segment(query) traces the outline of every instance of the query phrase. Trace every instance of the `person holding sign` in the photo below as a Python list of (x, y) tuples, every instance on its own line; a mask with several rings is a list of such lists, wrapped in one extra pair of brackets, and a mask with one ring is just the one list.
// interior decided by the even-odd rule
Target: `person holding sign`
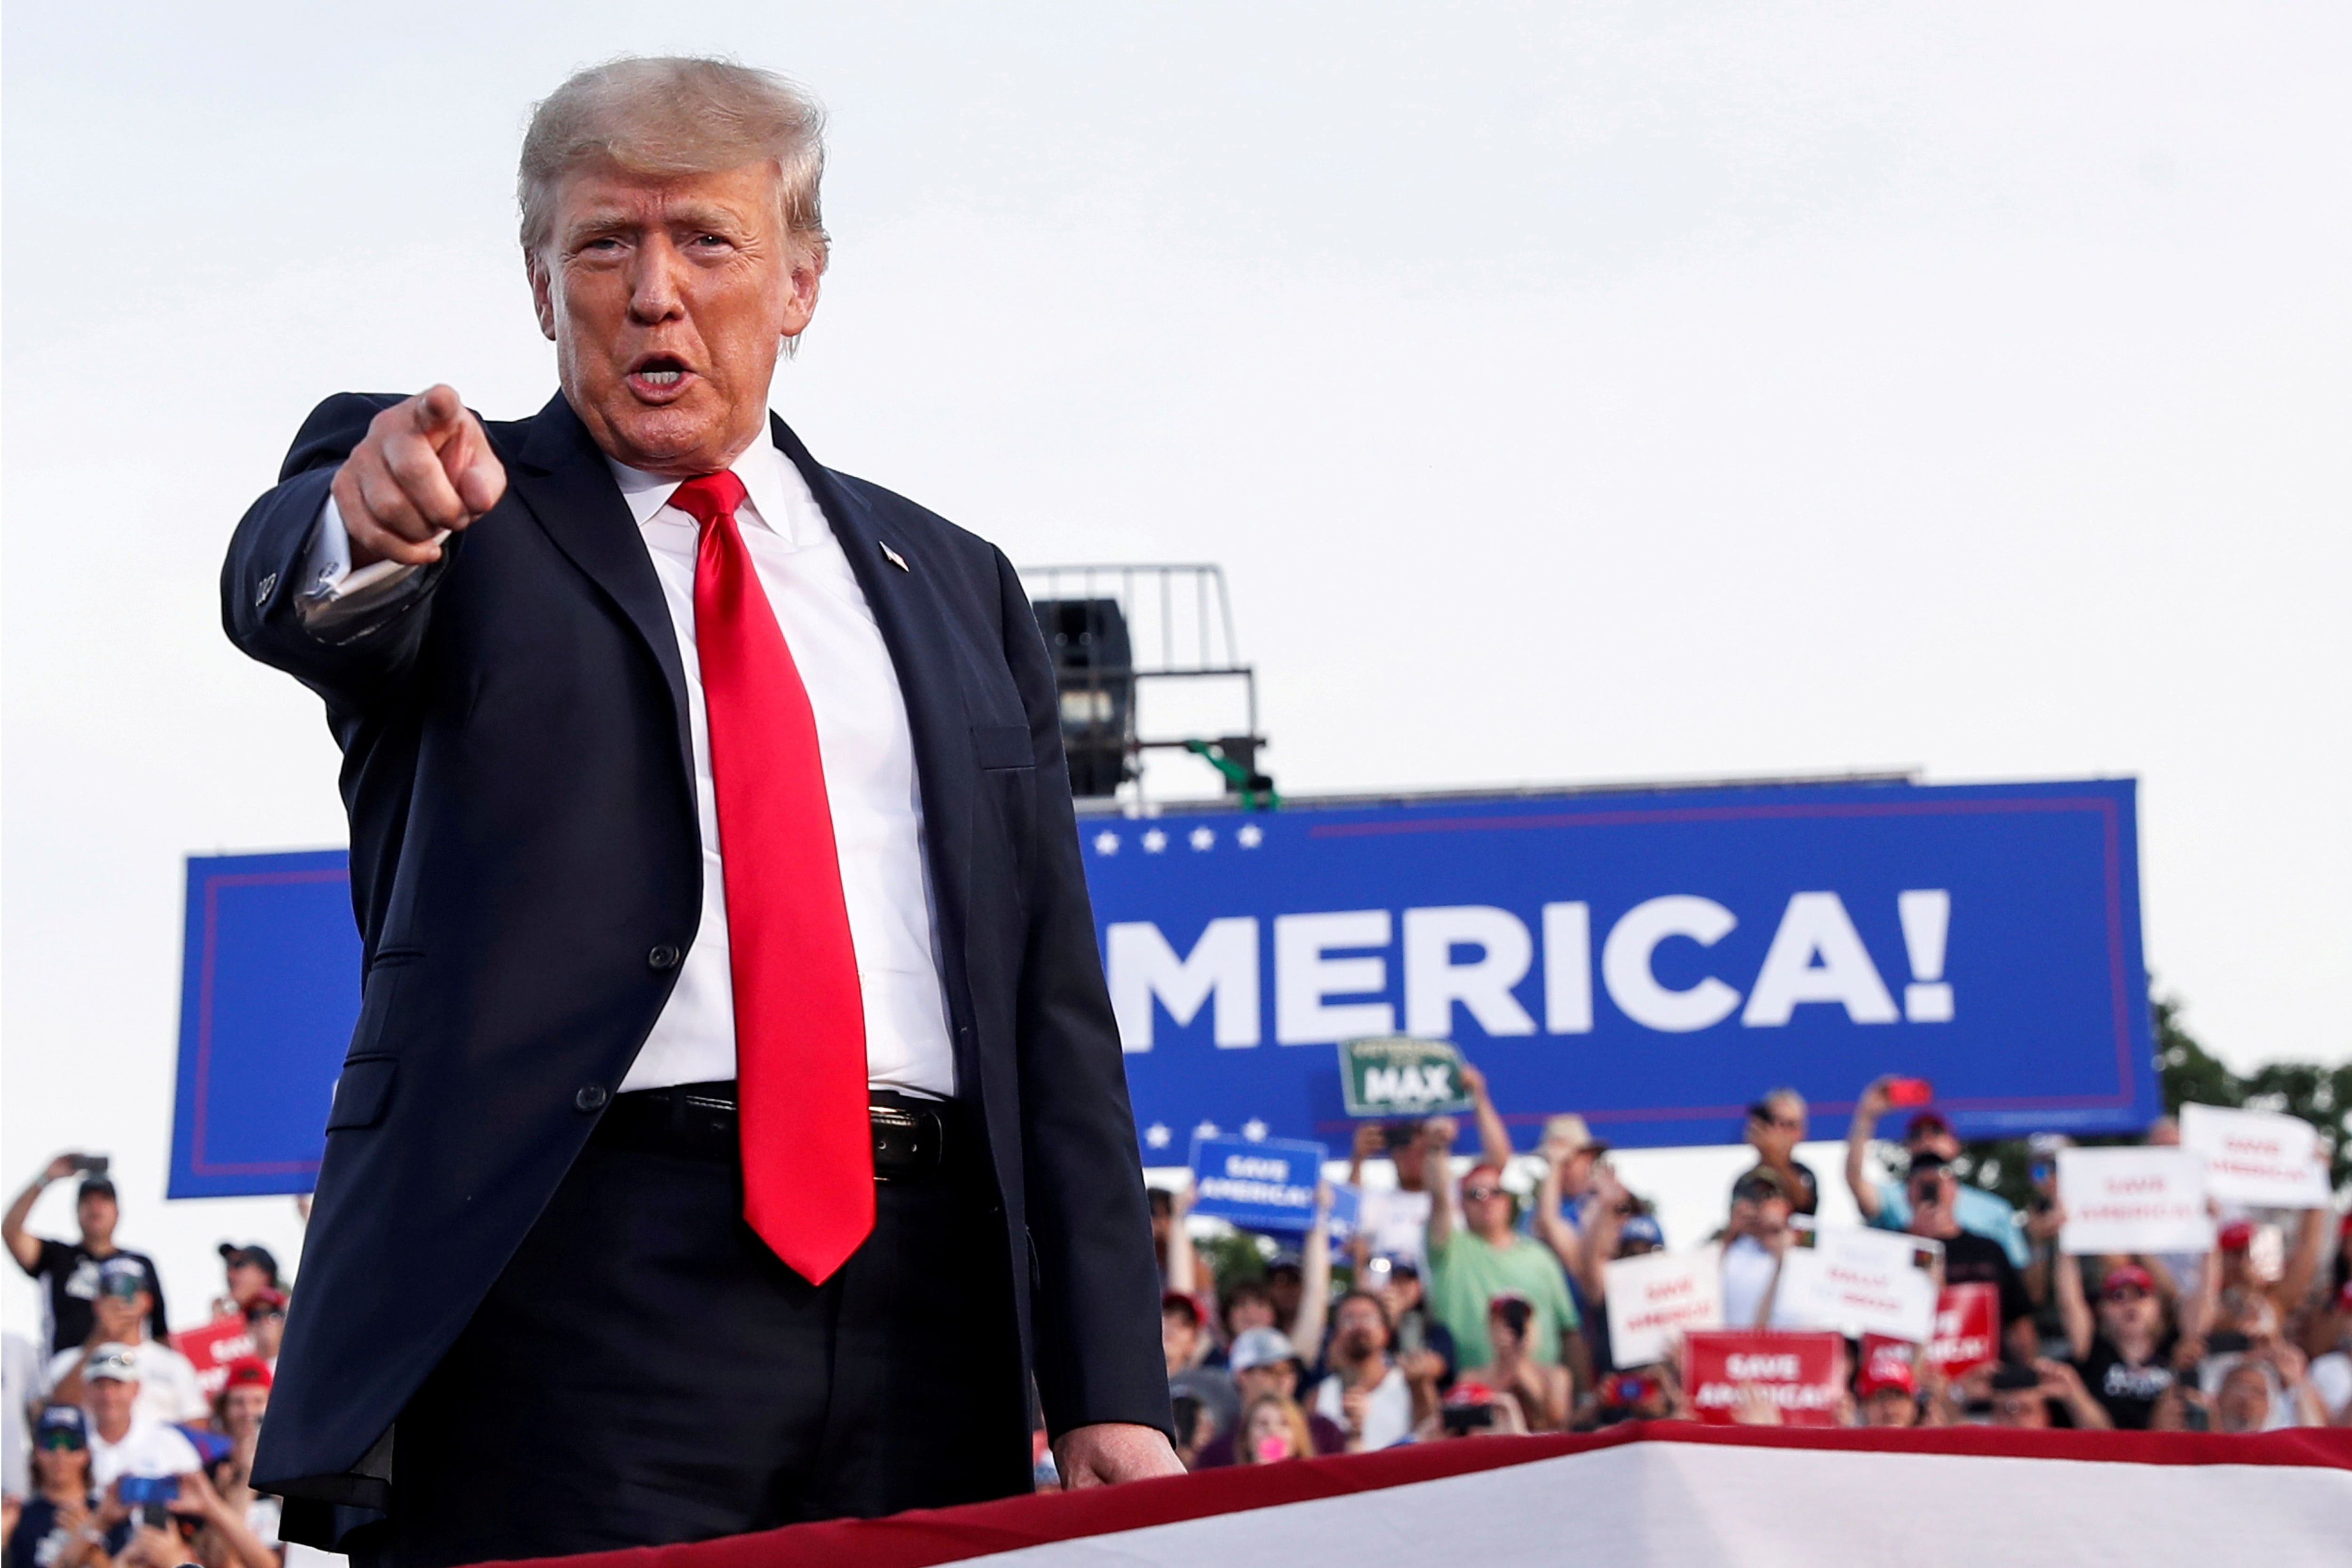
[[(1560, 1267), (1548, 1247), (1514, 1230), (1514, 1199), (1503, 1186), (1500, 1165), (1482, 1160), (1464, 1178), (1460, 1191), (1466, 1228), (1456, 1230), (1449, 1204), (1433, 1203), (1428, 1227), (1428, 1252), (1431, 1265), (1430, 1295), (1434, 1311), (1454, 1335), (1464, 1365), (1486, 1365), (1496, 1356), (1488, 1328), (1488, 1306), (1497, 1296), (1518, 1295), (1532, 1304), (1534, 1319), (1527, 1354), (1540, 1364), (1569, 1363), (1580, 1387), (1591, 1387), (1590, 1364), (1580, 1333), (1580, 1318), (1568, 1292)], [(1450, 1139), (1451, 1122), (1444, 1124), (1444, 1135)], [(1438, 1169), (1444, 1168), (1442, 1145)]]

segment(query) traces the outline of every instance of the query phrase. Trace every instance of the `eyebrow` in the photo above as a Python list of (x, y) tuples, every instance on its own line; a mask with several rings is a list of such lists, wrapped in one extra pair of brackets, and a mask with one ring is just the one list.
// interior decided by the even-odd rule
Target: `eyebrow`
[(564, 226), (561, 242), (566, 245), (653, 227), (732, 235), (740, 235), (749, 227), (738, 214), (722, 206), (698, 204), (648, 219), (633, 211), (615, 207), (590, 210)]

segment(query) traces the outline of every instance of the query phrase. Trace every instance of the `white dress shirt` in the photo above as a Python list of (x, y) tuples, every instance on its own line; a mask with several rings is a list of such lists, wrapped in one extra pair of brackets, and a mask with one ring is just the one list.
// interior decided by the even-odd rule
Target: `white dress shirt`
[[(806, 690), (814, 714), (864, 1008), (870, 1087), (945, 1098), (956, 1093), (956, 1072), (943, 992), (936, 910), (925, 857), (923, 815), (903, 694), (876, 620), (837, 538), (798, 470), (772, 440), (759, 440), (732, 466), (749, 493), (738, 526)], [(687, 685), (704, 878), (700, 924), (668, 1001), (620, 1087), (622, 1092), (736, 1077), (734, 1019), (722, 857), (713, 789), (706, 705), (696, 652), (693, 590), (699, 525), (667, 502), (680, 483), (608, 462), (660, 580), (681, 654)], [(305, 573), (323, 589), (377, 570), (351, 571), (348, 538), (331, 497)], [(344, 601), (363, 615), (403, 585), (406, 570), (383, 574)]]

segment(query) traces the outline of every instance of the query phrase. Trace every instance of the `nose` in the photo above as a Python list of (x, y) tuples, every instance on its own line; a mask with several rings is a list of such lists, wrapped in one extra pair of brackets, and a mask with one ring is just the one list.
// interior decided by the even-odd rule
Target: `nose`
[(680, 284), (685, 259), (667, 235), (658, 235), (636, 251), (636, 263), (631, 281), (630, 313), (635, 321), (652, 326), (683, 314), (683, 293)]

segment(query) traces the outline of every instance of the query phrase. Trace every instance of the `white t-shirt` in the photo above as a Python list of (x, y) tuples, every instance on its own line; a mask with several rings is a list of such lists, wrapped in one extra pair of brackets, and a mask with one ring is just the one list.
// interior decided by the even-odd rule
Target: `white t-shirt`
[(2324, 1409), (2331, 1420), (2339, 1419), (2352, 1402), (2352, 1356), (2342, 1350), (2317, 1356), (2310, 1363), (2308, 1378)]
[[(134, 1419), (151, 1419), (163, 1425), (205, 1421), (211, 1416), (211, 1406), (191, 1362), (178, 1351), (160, 1343), (146, 1340), (134, 1347), (140, 1377), (140, 1391), (134, 1407)], [(47, 1387), (53, 1389), (73, 1372), (86, 1353), (78, 1346), (57, 1354), (48, 1365)]]
[(1377, 1189), (1368, 1188), (1360, 1193), (1359, 1224), (1373, 1255), (1410, 1259), (1426, 1273), (1426, 1232), (1433, 1207), (1429, 1191), (1412, 1192), (1397, 1188)]
[[(1402, 1441), (1411, 1435), (1412, 1425), (1412, 1400), (1409, 1384), (1400, 1367), (1392, 1363), (1383, 1379), (1371, 1389), (1365, 1414), (1361, 1447), (1367, 1450), (1382, 1448)], [(1315, 1411), (1345, 1429), (1343, 1379), (1336, 1374), (1326, 1378), (1320, 1385), (1315, 1400)]]
[(120, 1442), (107, 1443), (92, 1423), (88, 1435), (93, 1485), (101, 1491), (121, 1476), (155, 1477), (176, 1476), (201, 1470), (202, 1465), (197, 1451), (186, 1437), (170, 1426), (136, 1415)]
[(1721, 1260), (1724, 1324), (1727, 1329), (1741, 1330), (1758, 1326), (1758, 1318), (1776, 1274), (1779, 1259), (1754, 1237), (1741, 1236), (1724, 1248)]

